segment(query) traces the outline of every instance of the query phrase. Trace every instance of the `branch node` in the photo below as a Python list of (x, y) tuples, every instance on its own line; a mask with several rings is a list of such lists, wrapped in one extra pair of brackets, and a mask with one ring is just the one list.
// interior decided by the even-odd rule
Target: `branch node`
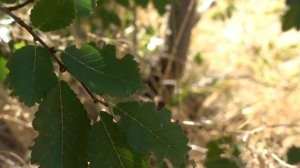
[(59, 69), (61, 73), (63, 73), (67, 71), (66, 67), (65, 67), (61, 65), (60, 64), (60, 68)]
[(49, 51), (53, 54), (54, 54), (58, 51), (54, 48), (56, 47), (53, 47), (49, 48)]

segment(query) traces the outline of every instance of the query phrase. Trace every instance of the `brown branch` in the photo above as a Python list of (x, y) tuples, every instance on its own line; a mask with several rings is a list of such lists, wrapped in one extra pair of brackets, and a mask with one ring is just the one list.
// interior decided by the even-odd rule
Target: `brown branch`
[(2, 7), (0, 7), (0, 11), (2, 11), (4, 12), (11, 17), (22, 27), (27, 30), (28, 33), (33, 37), (35, 41), (37, 41), (45, 48), (50, 52), (55, 61), (59, 64), (61, 70), (62, 69), (66, 69), (62, 62), (61, 62), (55, 54), (56, 50), (52, 47), (50, 47), (34, 32), (32, 27), (27, 24), (20, 18), (11, 12), (8, 8)]
[(29, 4), (34, 2), (34, 0), (28, 0), (26, 1), (25, 1), (22, 3), (16, 5), (16, 6), (8, 7), (6, 8), (10, 11), (12, 11), (17, 10)]
[(91, 94), (91, 92), (84, 83), (80, 82), (82, 86), (86, 91), (91, 98), (92, 98), (94, 103), (99, 103), (105, 106), (106, 107), (108, 107), (108, 103), (104, 102), (106, 101), (99, 100), (99, 99), (95, 97), (95, 94), (94, 96), (92, 92)]
[[(178, 34), (176, 34), (176, 36), (174, 44), (172, 47), (170, 54), (168, 56), (168, 61), (166, 67), (166, 69), (163, 75), (162, 80), (167, 79), (170, 73), (172, 68), (172, 64), (175, 56), (176, 51), (177, 52), (179, 45), (181, 39), (187, 26), (187, 24), (193, 13), (193, 9), (196, 3), (194, 0), (192, 0), (188, 5), (187, 9), (187, 13), (184, 16), (181, 26), (180, 26)], [(172, 33), (174, 33), (173, 31)]]
[[(48, 50), (55, 61), (59, 64), (60, 72), (64, 72), (66, 71), (70, 73), (63, 63), (60, 60), (55, 54), (58, 51), (53, 47), (51, 47), (46, 44), (33, 30), (33, 28), (27, 24), (20, 18), (11, 12), (8, 8), (4, 7), (0, 7), (0, 11), (2, 11), (11, 17), (22, 27), (27, 30), (27, 31), (34, 39), (34, 40), (39, 42), (42, 46)], [(105, 106), (108, 107), (108, 104), (105, 102), (100, 100), (95, 97), (84, 83), (80, 82), (82, 86), (95, 103), (100, 103)]]

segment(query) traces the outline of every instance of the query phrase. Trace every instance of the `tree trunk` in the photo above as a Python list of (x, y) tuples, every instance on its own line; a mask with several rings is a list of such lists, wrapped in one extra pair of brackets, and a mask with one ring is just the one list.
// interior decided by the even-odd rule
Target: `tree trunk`
[(187, 59), (188, 52), (190, 44), (191, 34), (193, 28), (196, 22), (196, 0), (177, 0), (172, 4), (169, 17), (167, 34), (166, 35), (165, 49), (161, 57), (159, 58), (158, 63), (152, 67), (152, 71), (151, 75), (147, 81), (150, 87), (159, 99), (160, 106), (164, 106), (163, 100), (167, 100), (173, 95), (176, 83), (182, 76), (184, 72)]

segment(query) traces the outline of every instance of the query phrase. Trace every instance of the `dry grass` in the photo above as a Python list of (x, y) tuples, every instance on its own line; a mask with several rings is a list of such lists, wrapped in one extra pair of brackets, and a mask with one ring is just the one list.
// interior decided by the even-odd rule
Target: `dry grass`
[[(300, 33), (293, 30), (286, 32), (281, 32), (280, 16), (284, 10), (284, 0), (234, 0), (235, 8), (232, 17), (224, 20), (213, 20), (217, 13), (224, 12), (229, 1), (222, 0), (214, 9), (207, 12), (194, 30), (187, 71), (181, 82), (182, 92), (188, 92), (186, 98), (181, 101), (178, 107), (174, 108), (174, 118), (187, 121), (192, 121), (201, 126), (190, 125), (186, 121), (183, 125), (188, 134), (193, 149), (190, 153), (191, 158), (195, 160), (198, 168), (202, 167), (206, 151), (206, 145), (209, 140), (225, 135), (231, 135), (242, 151), (240, 157), (246, 168), (278, 168), (285, 167), (278, 158), (284, 160), (286, 150), (292, 145), (300, 145), (300, 89), (298, 85), (300, 81)], [(22, 162), (29, 163), (29, 156), (28, 149), (35, 134), (31, 127), (31, 122), (35, 109), (29, 109), (8, 97), (7, 92), (0, 88), (0, 121), (5, 121), (10, 129), (9, 133), (12, 143), (21, 144), (21, 146), (15, 145), (0, 144), (0, 163), (0, 167), (22, 165)], [(200, 66), (195, 63), (193, 57), (199, 51), (204, 61)], [(4, 135), (2, 130), (0, 135)], [(15, 153), (10, 156), (10, 152)]]
[[(251, 168), (255, 167), (269, 168), (286, 167), (276, 159), (276, 156), (284, 160), (286, 149), (292, 145), (300, 145), (300, 109), (299, 100), (300, 90), (298, 86), (300, 69), (300, 33), (293, 30), (283, 33), (281, 29), (280, 16), (285, 10), (284, 1), (267, 0), (263, 1), (255, 0), (234, 1), (235, 10), (231, 18), (223, 20), (213, 20), (212, 17), (226, 9), (228, 1), (218, 1), (218, 6), (205, 15), (194, 31), (190, 61), (186, 75), (182, 82), (184, 87), (193, 86), (190, 95), (182, 104), (176, 115), (179, 119), (192, 120), (198, 122), (208, 119), (211, 123), (200, 128), (195, 126), (185, 126), (191, 139), (191, 143), (203, 150), (191, 152), (191, 157), (199, 163), (197, 167), (202, 167), (205, 151), (205, 145), (211, 139), (225, 135), (233, 136), (242, 151), (240, 156), (245, 166)], [(204, 62), (200, 67), (193, 63), (193, 54), (201, 52)], [(214, 79), (218, 83), (207, 85), (200, 85), (208, 79)]]

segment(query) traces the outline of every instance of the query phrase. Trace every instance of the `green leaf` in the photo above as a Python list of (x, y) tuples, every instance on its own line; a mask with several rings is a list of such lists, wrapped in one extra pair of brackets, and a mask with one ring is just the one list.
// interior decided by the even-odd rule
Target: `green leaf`
[(239, 168), (239, 166), (233, 161), (228, 159), (222, 158), (218, 158), (218, 159), (206, 161), (205, 163), (205, 167), (208, 168)]
[(75, 0), (76, 12), (77, 16), (84, 17), (89, 16), (91, 15), (93, 6), (94, 6), (92, 1), (94, 0)]
[(18, 0), (0, 0), (0, 2), (1, 2), (5, 3), (10, 4), (18, 2)]
[(101, 122), (97, 122), (92, 126), (90, 142), (89, 149), (89, 159), (91, 168), (105, 167), (116, 168), (147, 168), (148, 166), (147, 160), (142, 156), (138, 154), (128, 147), (124, 135), (120, 131), (117, 125), (113, 121), (113, 117), (107, 113), (101, 112), (100, 114), (101, 118)]
[(56, 86), (57, 82), (57, 78), (53, 70), (53, 66), (51, 60), (49, 51), (41, 47), (31, 46), (33, 45), (29, 45), (17, 50), (14, 54), (9, 60), (7, 66), (10, 72), (7, 77), (7, 83), (9, 88), (12, 89), (12, 95), (19, 96), (20, 101), (24, 102), (26, 105), (31, 106), (39, 102), (46, 97), (50, 90)]
[(292, 146), (294, 147), (289, 148), (288, 152), (287, 153), (288, 163), (291, 164), (299, 164), (300, 162), (300, 148), (298, 147)]
[(127, 8), (129, 8), (129, 0), (116, 0), (116, 2), (122, 5)]
[(41, 103), (38, 111), (33, 122), (33, 126), (39, 133), (39, 134), (32, 149), (32, 157), (31, 162), (38, 165), (42, 168), (87, 168), (87, 148), (90, 126), (86, 111), (78, 98), (65, 82), (60, 82), (55, 89), (46, 100)]
[(9, 71), (6, 67), (7, 61), (7, 60), (2, 57), (0, 57), (0, 82), (3, 82), (6, 78)]
[(133, 60), (133, 56), (127, 55), (121, 59), (116, 59), (116, 51), (115, 46), (109, 45), (105, 46), (102, 50), (99, 50), (94, 47), (90, 45), (86, 44), (80, 49), (78, 49), (74, 46), (69, 47), (61, 54), (61, 58), (63, 62), (72, 75), (76, 77), (80, 81), (86, 84), (89, 89), (93, 92), (100, 94), (104, 94), (112, 96), (127, 96), (143, 88), (143, 85), (141, 80), (137, 63)]
[(232, 145), (231, 146), (230, 153), (238, 158), (239, 154), (239, 150), (236, 145), (232, 144), (232, 138), (230, 137), (222, 137), (222, 138), (215, 140), (210, 140), (207, 146), (208, 150), (205, 161), (204, 163), (206, 168), (221, 168), (219, 167), (226, 168), (239, 168), (239, 166), (233, 161), (229, 159), (225, 158), (224, 159), (221, 155), (225, 153), (225, 149), (224, 149), (219, 146), (226, 144)]
[(298, 0), (286, 0), (286, 3), (289, 8), (287, 12), (283, 15), (282, 20), (282, 30), (285, 31), (286, 31), (293, 28), (294, 26), (298, 31), (300, 28), (300, 1)]
[(146, 8), (149, 2), (149, 0), (135, 0), (135, 2), (136, 4), (145, 8)]
[(200, 52), (198, 53), (194, 56), (194, 61), (197, 65), (201, 65), (203, 62), (203, 57), (201, 53)]
[(152, 0), (153, 3), (155, 8), (156, 8), (160, 15), (163, 15), (166, 11), (166, 5), (171, 3), (173, 1), (171, 0)]
[(110, 24), (113, 24), (117, 26), (121, 26), (121, 21), (118, 15), (113, 11), (108, 11), (104, 10), (100, 13), (102, 13), (101, 18), (103, 25), (104, 28), (109, 28)]
[(167, 110), (163, 110), (159, 112), (155, 112), (155, 105), (151, 103), (146, 103), (142, 105), (137, 102), (127, 102), (118, 104), (114, 109), (114, 113), (121, 116), (119, 124), (122, 131), (126, 134), (127, 142), (132, 147), (136, 150), (143, 153), (147, 153), (152, 152), (157, 160), (158, 164), (165, 158), (170, 160), (174, 167), (179, 167), (183, 164), (187, 164), (186, 154), (190, 149), (187, 145), (188, 141), (180, 127), (180, 126), (177, 122), (173, 123), (171, 121), (171, 113)]
[(70, 25), (75, 17), (75, 7), (74, 0), (39, 0), (34, 7), (31, 12), (30, 18), (33, 25), (35, 27), (39, 28), (40, 30), (45, 32), (64, 28)]
[(102, 3), (99, 4), (95, 10), (95, 12), (96, 16), (100, 18), (102, 22), (104, 28), (109, 28), (110, 25), (113, 24), (117, 26), (121, 26), (121, 21), (119, 17), (115, 11), (111, 10), (106, 8), (106, 4), (105, 6), (103, 1)]
[(10, 4), (18, 2), (18, 0), (0, 0), (0, 2), (1, 2), (5, 3)]

